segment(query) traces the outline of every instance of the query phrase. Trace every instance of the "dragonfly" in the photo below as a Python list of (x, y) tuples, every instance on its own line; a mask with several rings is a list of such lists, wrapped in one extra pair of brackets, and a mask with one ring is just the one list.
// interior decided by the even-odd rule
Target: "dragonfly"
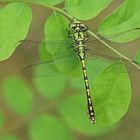
[[(36, 70), (35, 76), (40, 75), (44, 76), (61, 74), (70, 72), (75, 69), (79, 64), (80, 63), (83, 74), (83, 78), (84, 80), (86, 93), (87, 103), (87, 109), (89, 117), (90, 121), (91, 120), (92, 124), (95, 124), (96, 121), (95, 116), (94, 106), (90, 89), (87, 70), (86, 65), (87, 54), (93, 58), (98, 62), (101, 63), (105, 62), (107, 64), (113, 63), (115, 60), (120, 61), (120, 60), (126, 63), (126, 60), (122, 58), (118, 57), (114, 57), (100, 52), (94, 49), (91, 49), (87, 48), (87, 44), (89, 36), (88, 33), (88, 27), (80, 21), (75, 20), (69, 24), (68, 36), (67, 39), (63, 40), (42, 41), (26, 40), (22, 40), (23, 43), (25, 43), (25, 46), (29, 46), (29, 49), (37, 49), (34, 54), (31, 55), (36, 57), (38, 56), (40, 61), (32, 60), (36, 62), (34, 63), (30, 64), (25, 67), (22, 73), (28, 76)], [(136, 60), (132, 60), (133, 62), (137, 64)], [(89, 44), (91, 42), (92, 44), (92, 40), (89, 40)], [(39, 43), (39, 47), (35, 47), (33, 46), (38, 46)], [(39, 51), (39, 57), (38, 55), (37, 51), (38, 53)]]

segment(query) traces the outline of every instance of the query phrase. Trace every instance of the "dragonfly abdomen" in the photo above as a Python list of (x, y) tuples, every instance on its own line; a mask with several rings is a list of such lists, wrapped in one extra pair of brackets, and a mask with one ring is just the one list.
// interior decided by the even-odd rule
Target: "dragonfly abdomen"
[(88, 80), (87, 71), (86, 70), (85, 63), (84, 59), (81, 60), (82, 66), (82, 68), (84, 79), (86, 89), (87, 101), (87, 108), (89, 116), (90, 119), (92, 123), (95, 123), (95, 115), (93, 105), (91, 96), (90, 91)]

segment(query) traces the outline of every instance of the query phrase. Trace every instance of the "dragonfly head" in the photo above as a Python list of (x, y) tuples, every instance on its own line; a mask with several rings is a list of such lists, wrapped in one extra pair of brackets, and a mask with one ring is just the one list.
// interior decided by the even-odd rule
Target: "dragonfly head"
[(72, 23), (70, 23), (70, 28), (72, 31), (73, 32), (83, 32), (87, 30), (87, 28), (84, 24), (79, 21), (75, 21)]

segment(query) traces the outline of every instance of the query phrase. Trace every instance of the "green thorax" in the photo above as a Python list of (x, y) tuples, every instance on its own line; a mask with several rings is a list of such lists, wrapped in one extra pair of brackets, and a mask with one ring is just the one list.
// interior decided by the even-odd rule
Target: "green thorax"
[(70, 28), (72, 33), (72, 37), (76, 48), (78, 52), (80, 59), (84, 59), (85, 53), (85, 46), (87, 34), (87, 28), (83, 23), (79, 22), (74, 22), (70, 24)]

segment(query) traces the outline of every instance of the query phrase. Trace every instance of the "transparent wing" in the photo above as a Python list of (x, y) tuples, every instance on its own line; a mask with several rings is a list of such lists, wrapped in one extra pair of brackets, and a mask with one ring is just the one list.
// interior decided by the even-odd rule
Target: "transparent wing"
[(61, 56), (56, 59), (53, 59), (48, 61), (44, 61), (32, 64), (27, 66), (23, 69), (22, 74), (26, 76), (38, 77), (55, 76), (68, 73), (74, 71), (78, 66), (79, 62), (75, 55), (74, 54), (74, 53), (69, 56)]
[(61, 74), (68, 73), (72, 71), (78, 66), (79, 62), (78, 58), (73, 47), (67, 47), (66, 45), (64, 49), (64, 44), (59, 42), (59, 44), (57, 41), (57, 45), (55, 44), (51, 44), (51, 47), (49, 51), (48, 52), (49, 47), (47, 43), (46, 45), (46, 42), (28, 41), (24, 41), (23, 46), (19, 48), (22, 53), (23, 51), (25, 55), (26, 53), (26, 63), (23, 67), (23, 69), (22, 74), (25, 76), (39, 77), (48, 76), (55, 76)]
[[(52, 49), (52, 45), (53, 47), (62, 48), (62, 46), (65, 47), (63, 46), (68, 47), (73, 46), (74, 44), (72, 40), (72, 38), (67, 38), (64, 40), (51, 40), (43, 41), (27, 40), (22, 40), (18, 42), (25, 43), (28, 45), (30, 44), (30, 46), (33, 45), (31, 46), (36, 46), (38, 44), (46, 45), (49, 48), (50, 45)], [(118, 33), (118, 32), (114, 34), (106, 35), (102, 36), (100, 33), (96, 33), (94, 34), (102, 40), (106, 42), (107, 41), (110, 39), (115, 39), (120, 38), (120, 36), (124, 35), (124, 34), (133, 32), (134, 31), (139, 30), (140, 32), (140, 28), (136, 28), (134, 29), (128, 30), (121, 32)], [(91, 36), (90, 35), (87, 39), (87, 45), (94, 44), (94, 46), (97, 46), (100, 41), (95, 38)]]
[(98, 50), (94, 50), (88, 49), (86, 55), (87, 53), (87, 56), (90, 61), (89, 65), (90, 65), (89, 67), (93, 69), (93, 67), (95, 71), (100, 71), (100, 68), (103, 68), (113, 63), (118, 62), (119, 62), (125, 65), (126, 68), (129, 73), (140, 72), (140, 69), (136, 68), (138, 67), (135, 67), (138, 66), (138, 62), (136, 60), (130, 59), (131, 61), (132, 62), (137, 66), (134, 66), (134, 65), (130, 63), (130, 61), (129, 61), (114, 54), (114, 55), (110, 53), (110, 54), (106, 52), (107, 53), (102, 53), (102, 52)]
[[(22, 73), (27, 76), (55, 76), (61, 74), (68, 73), (75, 70), (78, 67), (79, 63), (79, 59), (75, 51), (73, 42), (69, 40), (68, 41), (64, 40), (46, 41), (41, 41), (25, 40), (21, 42), (23, 42), (23, 46), (22, 48), (26, 55), (27, 53), (28, 55), (28, 64), (23, 68), (23, 72)], [(88, 66), (94, 70), (92, 71), (100, 72), (101, 69), (106, 66), (117, 61), (121, 61), (125, 64), (128, 69), (129, 72), (138, 72), (139, 70), (133, 66), (129, 62), (124, 59), (120, 58), (120, 57), (113, 54), (102, 51), (101, 47), (97, 46), (96, 47), (94, 43), (92, 48), (88, 48), (86, 52), (86, 53), (88, 64)], [(133, 59), (132, 62), (137, 63)]]
[(118, 31), (120, 30), (113, 32), (115, 33), (110, 33), (112, 34), (106, 33), (106, 34), (103, 32), (104, 33), (100, 32), (94, 34), (99, 37), (101, 40), (113, 42), (119, 42), (117, 43), (121, 42), (119, 43), (124, 42), (128, 42), (133, 40), (139, 37), (140, 29), (140, 28), (134, 28), (132, 29), (131, 29), (123, 31)]
[(58, 48), (58, 45), (62, 45), (62, 44), (67, 46), (67, 45), (71, 44), (70, 45), (74, 42), (70, 39), (66, 39), (64, 40), (50, 40), (44, 41), (46, 40), (42, 41), (37, 40), (39, 41), (35, 40), (20, 40), (19, 42), (26, 44), (25, 43), (27, 44), (25, 45), (43, 45), (47, 46), (51, 45), (52, 47), (52, 44), (55, 48), (56, 43)]

